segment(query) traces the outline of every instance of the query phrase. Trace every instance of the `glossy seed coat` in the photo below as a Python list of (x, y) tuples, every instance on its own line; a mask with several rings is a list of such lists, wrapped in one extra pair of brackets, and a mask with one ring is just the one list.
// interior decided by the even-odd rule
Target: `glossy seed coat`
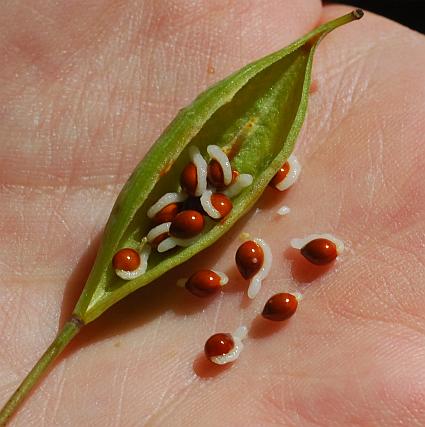
[(335, 243), (327, 239), (323, 238), (319, 238), (311, 241), (304, 246), (300, 251), (303, 256), (312, 263), (316, 265), (325, 265), (330, 263), (334, 261), (338, 255)]
[(233, 205), (231, 201), (228, 197), (223, 194), (219, 193), (213, 193), (211, 196), (211, 203), (214, 208), (220, 213), (221, 218), (225, 217), (231, 212)]
[(186, 191), (190, 196), (194, 196), (196, 191), (198, 181), (197, 178), (197, 169), (194, 163), (190, 162), (184, 168), (181, 174), (180, 179), (180, 184), (184, 191)]
[(162, 209), (155, 215), (153, 219), (154, 225), (158, 225), (167, 222), (172, 222), (177, 214), (179, 213), (180, 209), (179, 204), (175, 203), (172, 203), (167, 206), (166, 206)]
[(224, 355), (230, 352), (234, 347), (234, 341), (231, 334), (225, 333), (218, 333), (213, 335), (206, 341), (205, 345), (204, 350), (206, 357), (210, 359), (212, 357)]
[(190, 238), (195, 236), (202, 232), (205, 223), (204, 216), (198, 212), (194, 210), (185, 210), (176, 215), (170, 227), (170, 235), (180, 238)]
[(209, 183), (214, 187), (218, 189), (220, 189), (224, 187), (224, 176), (222, 168), (220, 164), (217, 160), (214, 159), (209, 162), (208, 167), (208, 171), (207, 178)]
[(298, 301), (296, 297), (292, 294), (288, 293), (279, 293), (272, 296), (266, 303), (262, 312), (262, 316), (268, 320), (277, 321), (281, 321), (285, 320), (289, 318), (294, 314), (297, 309), (298, 305)]
[(200, 270), (193, 274), (187, 281), (185, 285), (186, 289), (194, 295), (202, 298), (210, 296), (218, 292), (222, 287), (221, 283), (221, 279), (219, 275), (213, 271), (204, 269), (205, 270)]
[(240, 273), (245, 279), (249, 279), (253, 277), (261, 268), (263, 264), (264, 260), (264, 254), (263, 249), (255, 242), (250, 240), (243, 243), (238, 249), (235, 256), (236, 265)]
[(269, 184), (270, 186), (274, 187), (284, 180), (288, 174), (290, 169), (290, 166), (288, 161), (286, 161), (281, 167), (271, 180)]
[(135, 250), (131, 248), (124, 248), (117, 252), (114, 256), (112, 261), (114, 269), (122, 270), (127, 271), (134, 271), (139, 267), (140, 263), (140, 257), (139, 253)]

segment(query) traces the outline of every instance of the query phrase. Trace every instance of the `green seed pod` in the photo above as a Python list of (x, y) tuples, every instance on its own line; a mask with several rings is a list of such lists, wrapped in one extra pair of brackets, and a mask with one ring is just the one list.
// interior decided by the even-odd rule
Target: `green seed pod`
[[(360, 18), (363, 14), (360, 9), (322, 25), (289, 46), (252, 63), (211, 87), (197, 97), (192, 104), (181, 110), (137, 167), (123, 188), (118, 197), (106, 226), (101, 246), (85, 287), (70, 319), (49, 348), (0, 412), (0, 426), (5, 423), (50, 364), (84, 325), (94, 320), (115, 303), (211, 245), (232, 227), (240, 217), (247, 213), (261, 195), (271, 179), (290, 155), (305, 116), (310, 85), (313, 56), (316, 48), (321, 39), (335, 28)], [(141, 244), (153, 225), (147, 214), (150, 207), (165, 193), (178, 191), (179, 176), (189, 161), (189, 147), (197, 147), (202, 155), (207, 157), (207, 145), (218, 145), (227, 155), (233, 168), (241, 174), (251, 174), (253, 184), (232, 198), (233, 209), (220, 221), (206, 219), (204, 229), (189, 246), (162, 253), (151, 251), (145, 272), (132, 280), (122, 280), (115, 272), (112, 262), (115, 254), (122, 248), (141, 249)]]
[[(119, 195), (106, 226), (103, 242), (86, 286), (74, 312), (75, 316), (84, 323), (94, 320), (109, 307), (135, 290), (147, 284), (212, 244), (234, 225), (236, 221), (250, 209), (261, 195), (269, 182), (291, 153), (305, 116), (310, 83), (313, 56), (316, 46), (325, 35), (339, 26), (361, 17), (359, 11), (355, 11), (321, 26), (289, 46), (248, 65), (210, 88), (198, 96), (192, 104), (182, 110), (167, 128), (137, 167)], [(150, 257), (146, 273), (133, 280), (125, 282), (116, 276), (111, 263), (114, 254), (121, 248), (138, 247), (141, 238), (147, 234), (152, 226), (147, 217), (147, 211), (164, 193), (176, 191), (180, 173), (189, 161), (188, 146), (196, 146), (205, 157), (209, 144), (218, 145), (229, 156), (233, 168), (241, 174), (253, 175), (253, 181), (249, 188), (238, 195), (233, 201), (233, 209), (223, 222), (209, 222), (196, 242), (172, 253), (154, 254)]]

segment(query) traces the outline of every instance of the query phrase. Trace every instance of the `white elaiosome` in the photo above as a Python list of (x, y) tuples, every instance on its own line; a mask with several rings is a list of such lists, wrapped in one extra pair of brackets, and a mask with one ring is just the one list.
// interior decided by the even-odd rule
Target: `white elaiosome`
[(253, 181), (253, 179), (252, 175), (248, 174), (242, 174), (237, 176), (233, 184), (232, 184), (222, 193), (225, 195), (229, 198), (232, 198), (236, 196), (245, 188), (251, 185)]
[(246, 326), (241, 326), (232, 334), (231, 334), (234, 342), (234, 346), (232, 350), (224, 355), (214, 356), (209, 359), (214, 363), (220, 365), (226, 364), (234, 361), (238, 358), (240, 354), (243, 349), (243, 344), (242, 340), (246, 338), (248, 330)]
[(230, 162), (227, 156), (221, 149), (221, 148), (215, 145), (210, 145), (207, 147), (207, 151), (212, 159), (216, 160), (220, 165), (222, 169), (223, 173), (223, 181), (226, 186), (230, 184), (232, 180), (232, 171)]
[(165, 252), (177, 246), (177, 244), (174, 239), (173, 237), (167, 237), (167, 238), (163, 240), (158, 244), (157, 249), (158, 252), (161, 253)]
[(275, 186), (279, 191), (283, 191), (287, 189), (293, 185), (297, 180), (299, 177), (301, 170), (301, 166), (298, 160), (294, 154), (291, 154), (288, 159), (289, 167), (289, 171), (286, 177), (280, 182), (276, 185)]
[(132, 280), (140, 276), (146, 272), (148, 263), (148, 259), (150, 254), (151, 248), (149, 245), (145, 244), (139, 253), (140, 259), (140, 264), (138, 268), (132, 271), (128, 271), (119, 269), (115, 269), (115, 274), (122, 279), (127, 280)]
[(277, 212), (278, 215), (283, 216), (288, 215), (290, 212), (291, 211), (289, 207), (284, 205), (285, 206), (280, 207)]
[(277, 214), (281, 216), (283, 216), (287, 215), (291, 212), (291, 208), (288, 206), (282, 206), (277, 210)]
[(252, 278), (249, 285), (247, 293), (248, 297), (251, 299), (255, 298), (259, 291), (260, 291), (262, 282), (269, 273), (271, 268), (272, 260), (272, 253), (270, 248), (268, 244), (264, 240), (259, 238), (256, 238), (252, 240), (259, 245), (263, 249), (264, 257), (263, 264), (261, 268)]
[(224, 273), (216, 270), (210, 270), (217, 274), (220, 278), (220, 284), (221, 286), (225, 286), (228, 282), (229, 280), (228, 276)]
[(187, 199), (187, 195), (183, 193), (171, 192), (173, 193), (168, 193), (164, 194), (154, 205), (153, 204), (147, 212), (147, 216), (150, 218), (154, 218), (157, 213), (167, 206), (173, 203), (179, 203), (184, 201)]
[(195, 192), (195, 196), (201, 196), (207, 187), (207, 164), (205, 160), (196, 146), (191, 146), (189, 149), (189, 154), (191, 160), (195, 166), (197, 171), (197, 186)]
[(167, 222), (160, 224), (152, 228), (146, 236), (148, 241), (151, 242), (159, 236), (165, 233), (168, 233), (170, 229), (171, 223), (172, 222)]
[(219, 219), (222, 217), (221, 216), (220, 212), (216, 209), (214, 207), (211, 200), (212, 192), (211, 190), (205, 190), (200, 199), (201, 204), (204, 210), (208, 215), (209, 216), (214, 219)]
[(343, 241), (337, 238), (333, 235), (328, 233), (324, 233), (320, 234), (312, 234), (306, 237), (302, 238), (295, 238), (290, 241), (291, 246), (295, 249), (300, 250), (307, 244), (313, 240), (323, 238), (331, 241), (335, 244), (338, 255), (342, 253), (345, 247)]
[(157, 248), (157, 251), (161, 253), (169, 250), (177, 246), (186, 247), (190, 246), (198, 240), (199, 236), (194, 237), (185, 239), (179, 238), (172, 236), (167, 237), (167, 238), (160, 242)]
[(232, 335), (233, 337), (237, 337), (242, 340), (243, 340), (247, 337), (248, 333), (248, 328), (244, 325), (237, 328)]

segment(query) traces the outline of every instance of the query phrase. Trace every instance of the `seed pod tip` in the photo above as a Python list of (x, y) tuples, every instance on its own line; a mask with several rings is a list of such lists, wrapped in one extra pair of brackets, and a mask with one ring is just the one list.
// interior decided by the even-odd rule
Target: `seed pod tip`
[(353, 16), (357, 19), (361, 19), (364, 15), (364, 11), (361, 9), (359, 8), (357, 9), (352, 12)]

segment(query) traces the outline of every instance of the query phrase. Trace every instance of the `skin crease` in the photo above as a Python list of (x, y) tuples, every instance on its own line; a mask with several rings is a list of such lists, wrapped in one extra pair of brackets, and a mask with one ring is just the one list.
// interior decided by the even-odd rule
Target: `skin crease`
[[(319, 47), (315, 61), (314, 82), (307, 119), (295, 151), (304, 168), (296, 187), (279, 196), (269, 188), (255, 210), (212, 248), (154, 284), (133, 294), (83, 331), (13, 419), (12, 426), (223, 426), (388, 426), (425, 424), (424, 203), (424, 91), (425, 37), (385, 19), (368, 13), (362, 20), (335, 31)], [(190, 102), (198, 92), (249, 61), (286, 45), (319, 23), (347, 12), (347, 7), (323, 6), (316, 0), (253, 1), (201, 0), (132, 1), (96, 0), (71, 2), (36, 0), (30, 3), (7, 1), (0, 17), (0, 254), (0, 404), (6, 400), (56, 334), (58, 325), (66, 319), (90, 268), (100, 233), (116, 196), (128, 175), (178, 109)], [(232, 261), (242, 230), (267, 240), (274, 254), (274, 265), (258, 297), (250, 303), (242, 293), (246, 288)], [(331, 269), (312, 268), (288, 249), (290, 238), (328, 231), (345, 241), (347, 249)], [(202, 351), (206, 339), (215, 332), (233, 332), (241, 323), (251, 327), (241, 358), (231, 367), (214, 369), (203, 364)], [(177, 277), (188, 277), (195, 267), (219, 269), (229, 275), (230, 282), (216, 298), (200, 301), (174, 285)], [(269, 326), (257, 318), (269, 296), (297, 287), (305, 292), (296, 315), (285, 324)], [(283, 203), (292, 209), (289, 216), (280, 217), (275, 213)]]

